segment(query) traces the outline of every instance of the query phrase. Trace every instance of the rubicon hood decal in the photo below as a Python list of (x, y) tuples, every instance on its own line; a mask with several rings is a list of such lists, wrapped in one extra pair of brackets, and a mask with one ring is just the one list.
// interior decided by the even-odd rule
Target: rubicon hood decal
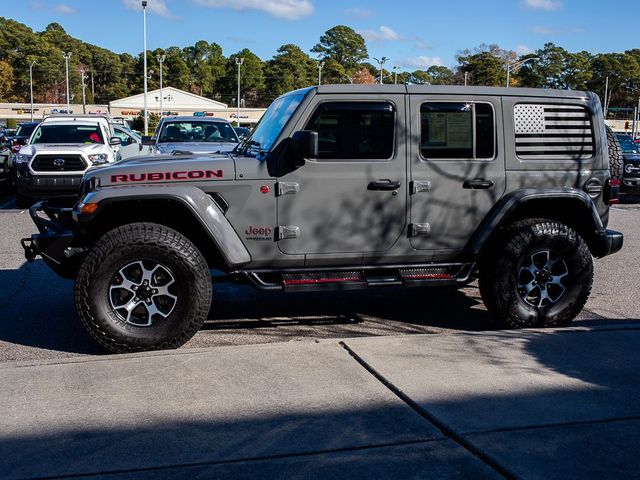
[(192, 180), (218, 178), (223, 178), (224, 174), (223, 170), (183, 170), (183, 171), (149, 172), (122, 174), (117, 174), (111, 175), (110, 179), (111, 183), (127, 183), (138, 182), (161, 181), (173, 181)]

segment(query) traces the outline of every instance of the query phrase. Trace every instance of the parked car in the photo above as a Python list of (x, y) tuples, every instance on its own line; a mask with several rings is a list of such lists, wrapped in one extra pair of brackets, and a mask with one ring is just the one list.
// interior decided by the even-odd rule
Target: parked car
[(77, 196), (83, 174), (91, 167), (113, 163), (121, 158), (118, 148), (121, 142), (115, 135), (113, 128), (106, 117), (90, 116), (53, 116), (47, 118), (35, 128), (26, 145), (20, 148), (19, 153), (14, 156), (16, 197), (18, 208), (29, 207), (35, 199)]
[(623, 193), (636, 194), (640, 193), (640, 145), (634, 142), (630, 135), (623, 133), (617, 133), (616, 137), (620, 145), (622, 151), (624, 166), (624, 171), (620, 187), (620, 191)]
[(142, 137), (139, 133), (117, 123), (113, 123), (114, 136), (120, 138), (121, 142), (119, 149), (121, 159), (124, 159), (141, 154), (143, 150)]
[[(558, 327), (569, 324), (584, 307), (592, 287), (594, 260), (622, 249), (623, 234), (606, 228), (611, 204), (616, 202), (622, 158), (607, 153), (609, 136), (597, 94), (576, 91), (447, 86), (365, 85), (324, 85), (293, 91), (274, 100), (248, 139), (231, 155), (158, 155), (138, 157), (86, 172), (76, 206), (68, 209), (55, 208), (45, 201), (29, 211), (39, 231), (21, 241), (28, 261), (39, 255), (56, 273), (75, 280), (75, 304), (81, 323), (101, 346), (115, 352), (176, 348), (190, 339), (209, 316), (212, 296), (212, 269), (227, 273), (226, 280), (247, 283), (265, 291), (344, 290), (370, 288), (379, 292), (392, 287), (462, 286), (478, 276), (481, 297), (498, 324), (509, 328)], [(197, 133), (196, 120), (179, 120), (187, 125), (163, 125), (159, 138), (171, 127)]]
[(153, 138), (143, 137), (144, 143), (152, 146), (152, 153), (160, 153), (180, 154), (197, 153), (202, 154), (209, 153), (228, 152), (234, 149), (240, 141), (232, 125), (225, 119), (212, 117), (207, 118), (183, 116), (185, 117), (168, 117), (160, 120)]
[(5, 129), (5, 136), (4, 145), (6, 149), (2, 154), (4, 160), (0, 168), (0, 183), (7, 189), (13, 188), (15, 181), (15, 171), (14, 160), (15, 156), (19, 151), (22, 146), (26, 144), (30, 136), (39, 122), (24, 122), (19, 124), (16, 130)]
[(233, 127), (240, 140), (241, 141), (242, 141), (247, 137), (248, 137), (251, 131), (248, 127)]

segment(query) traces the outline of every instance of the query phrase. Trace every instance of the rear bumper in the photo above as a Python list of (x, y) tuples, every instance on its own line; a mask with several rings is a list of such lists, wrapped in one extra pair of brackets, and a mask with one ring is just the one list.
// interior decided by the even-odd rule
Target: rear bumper
[(59, 275), (66, 278), (73, 278), (86, 249), (82, 247), (74, 246), (74, 235), (70, 226), (72, 209), (47, 206), (47, 202), (40, 202), (30, 207), (29, 212), (31, 217), (39, 231), (38, 235), (34, 233), (31, 237), (21, 239), (21, 244), (25, 252), (25, 259), (30, 262), (38, 256), (42, 257), (43, 261)]
[(624, 237), (622, 233), (612, 230), (606, 230), (597, 234), (593, 255), (599, 258), (616, 253), (622, 248)]

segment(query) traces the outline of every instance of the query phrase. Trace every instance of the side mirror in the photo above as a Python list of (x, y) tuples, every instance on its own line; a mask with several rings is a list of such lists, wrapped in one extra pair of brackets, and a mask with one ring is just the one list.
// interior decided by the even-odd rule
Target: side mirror
[(142, 136), (142, 145), (148, 146), (152, 146), (153, 145), (153, 141), (151, 136)]
[(118, 137), (111, 137), (109, 141), (110, 146), (114, 146), (121, 145), (121, 139)]
[(302, 130), (294, 133), (291, 138), (291, 150), (293, 161), (295, 166), (302, 166), (307, 158), (318, 158), (318, 132), (307, 130)]

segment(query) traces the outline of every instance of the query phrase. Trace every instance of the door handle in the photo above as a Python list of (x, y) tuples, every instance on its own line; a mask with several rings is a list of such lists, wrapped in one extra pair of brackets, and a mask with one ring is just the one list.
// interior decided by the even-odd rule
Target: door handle
[(464, 189), (474, 189), (472, 190), (481, 189), (487, 189), (492, 188), (494, 184), (492, 180), (487, 180), (479, 178), (468, 180), (464, 181), (463, 186)]
[(392, 181), (389, 179), (382, 179), (377, 181), (373, 181), (368, 184), (368, 190), (388, 191), (393, 190), (400, 188), (401, 184), (399, 181)]

